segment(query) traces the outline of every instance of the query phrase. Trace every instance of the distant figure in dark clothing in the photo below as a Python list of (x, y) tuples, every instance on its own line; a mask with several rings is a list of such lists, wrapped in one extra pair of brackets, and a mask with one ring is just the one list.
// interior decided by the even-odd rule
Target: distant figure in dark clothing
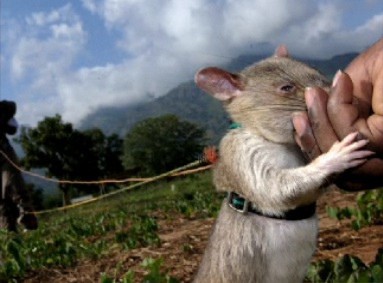
[[(21, 173), (9, 163), (3, 155), (0, 155), (0, 166), (1, 170), (0, 187), (0, 229), (5, 228), (11, 231), (17, 231), (17, 223), (22, 223), (26, 229), (37, 229), (38, 224), (35, 215), (26, 212), (33, 211), (31, 203), (30, 193), (27, 190)], [(18, 126), (14, 116), (16, 112), (16, 103), (9, 101), (0, 101), (0, 150), (6, 154), (13, 163), (18, 164), (18, 160), (15, 152), (8, 140), (7, 134), (12, 135), (16, 133)]]

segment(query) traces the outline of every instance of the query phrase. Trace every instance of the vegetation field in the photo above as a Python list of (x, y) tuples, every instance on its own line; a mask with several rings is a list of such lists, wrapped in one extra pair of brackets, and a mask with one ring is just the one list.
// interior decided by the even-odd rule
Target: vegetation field
[[(201, 174), (158, 182), (133, 191), (120, 194), (104, 200), (62, 212), (40, 215), (40, 229), (16, 235), (4, 231), (0, 232), (0, 282), (191, 282), (200, 261), (216, 216), (224, 196), (215, 192), (212, 185), (210, 171)], [(379, 191), (360, 194), (345, 194), (333, 188), (319, 201), (320, 231), (318, 248), (307, 276), (307, 282), (383, 282), (383, 251), (378, 249), (383, 248), (383, 193)]]

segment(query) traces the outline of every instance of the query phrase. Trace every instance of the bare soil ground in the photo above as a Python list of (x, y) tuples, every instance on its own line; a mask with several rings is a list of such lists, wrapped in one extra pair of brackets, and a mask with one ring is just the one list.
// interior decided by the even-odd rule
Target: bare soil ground
[[(183, 282), (191, 282), (194, 274), (198, 267), (212, 227), (215, 219), (187, 219), (181, 215), (178, 217), (172, 216), (172, 220), (167, 217), (159, 216), (159, 234), (162, 242), (161, 246), (141, 248), (129, 251), (116, 250), (96, 261), (86, 260), (79, 262), (74, 268), (41, 270), (29, 275), (24, 282), (32, 283), (37, 282), (100, 282), (101, 274), (104, 272), (113, 278), (119, 278), (130, 269), (135, 271), (137, 280), (145, 274), (141, 264), (144, 258), (163, 258), (163, 271)], [(383, 225), (378, 225), (366, 227), (357, 232), (351, 229), (349, 221), (340, 222), (329, 218), (325, 211), (325, 206), (342, 207), (355, 205), (356, 194), (343, 194), (336, 190), (331, 190), (326, 196), (322, 197), (318, 204), (320, 223), (320, 231), (318, 243), (318, 248), (313, 261), (324, 259), (336, 259), (346, 254), (358, 256), (367, 264), (374, 260), (378, 249), (383, 246)]]

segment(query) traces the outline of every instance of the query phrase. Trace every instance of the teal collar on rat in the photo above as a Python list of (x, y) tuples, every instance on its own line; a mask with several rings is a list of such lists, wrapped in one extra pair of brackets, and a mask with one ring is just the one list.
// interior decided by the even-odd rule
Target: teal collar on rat
[(249, 200), (234, 192), (228, 192), (227, 201), (228, 206), (232, 209), (240, 213), (245, 214), (256, 214), (264, 217), (282, 220), (292, 220), (290, 221), (308, 219), (314, 215), (316, 211), (316, 203), (314, 202), (310, 204), (301, 206), (290, 210), (285, 211), (282, 216), (274, 215), (268, 215), (261, 212), (255, 205), (255, 204), (250, 202)]
[(233, 122), (229, 127), (229, 129), (235, 129), (242, 128), (242, 124), (235, 122)]

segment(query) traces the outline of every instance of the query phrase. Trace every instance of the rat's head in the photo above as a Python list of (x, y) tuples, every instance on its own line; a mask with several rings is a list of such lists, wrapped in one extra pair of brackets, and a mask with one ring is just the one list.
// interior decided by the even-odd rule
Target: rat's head
[(329, 84), (325, 77), (312, 68), (300, 62), (294, 60), (288, 57), (287, 49), (283, 46), (278, 47), (274, 56), (262, 61), (247, 68), (238, 74), (234, 74), (218, 68), (212, 67), (203, 69), (196, 74), (195, 81), (199, 87), (217, 99), (223, 101), (225, 107), (233, 120), (271, 141), (278, 143), (294, 143), (293, 126), (291, 120), (292, 113), (296, 111), (306, 111), (306, 106), (304, 98), (304, 92), (306, 87), (318, 86), (327, 89)]

